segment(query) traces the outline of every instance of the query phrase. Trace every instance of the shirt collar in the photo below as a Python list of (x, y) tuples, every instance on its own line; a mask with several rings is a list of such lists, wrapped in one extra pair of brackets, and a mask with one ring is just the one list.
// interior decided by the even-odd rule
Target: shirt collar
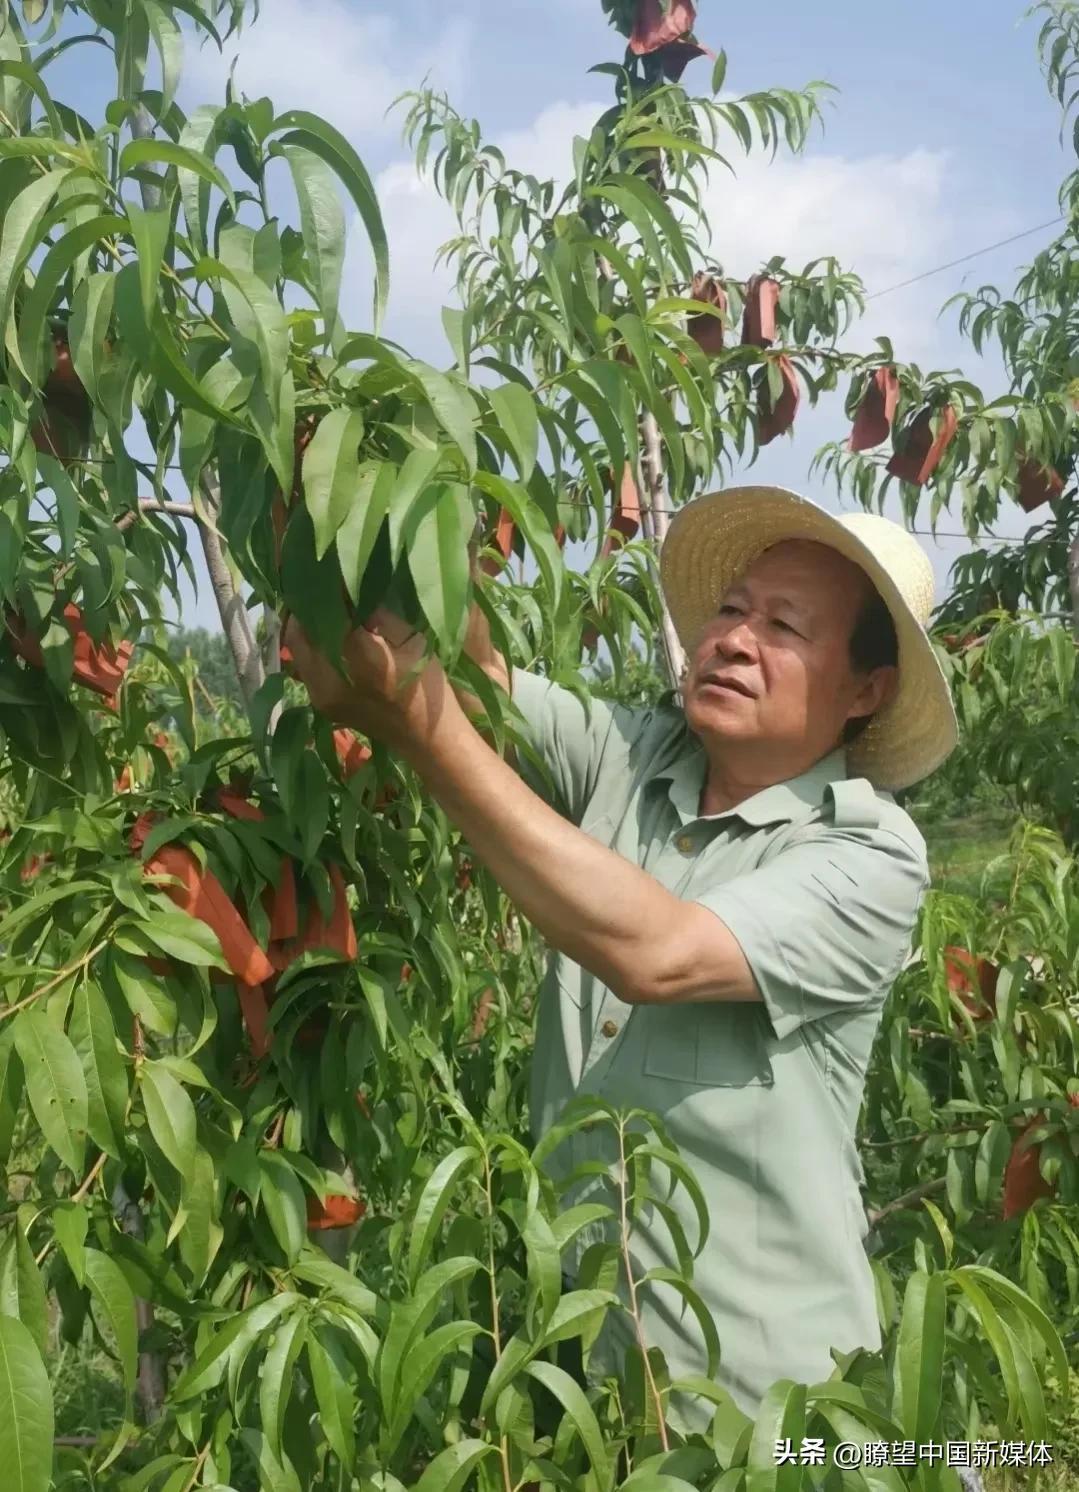
[[(755, 827), (792, 820), (805, 811), (822, 805), (828, 783), (847, 779), (846, 750), (840, 747), (819, 760), (799, 776), (763, 789), (732, 808), (702, 817), (708, 822), (736, 816)], [(653, 781), (670, 780), (669, 797), (685, 823), (702, 818), (699, 810), (700, 797), (706, 779), (707, 761), (702, 742), (687, 729), (687, 745), (671, 765), (653, 774)]]

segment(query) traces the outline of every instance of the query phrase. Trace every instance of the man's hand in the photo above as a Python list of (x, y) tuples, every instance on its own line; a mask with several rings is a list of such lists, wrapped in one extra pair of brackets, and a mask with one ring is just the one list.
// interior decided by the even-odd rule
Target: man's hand
[(439, 662), (427, 654), (425, 637), (382, 608), (376, 610), (364, 625), (347, 635), (343, 647), (342, 664), (350, 682), (346, 682), (313, 646), (294, 617), (289, 620), (282, 639), (291, 652), (295, 675), (306, 685), (314, 708), (337, 724), (350, 726), (408, 756), (429, 744), (440, 727), (461, 711)]

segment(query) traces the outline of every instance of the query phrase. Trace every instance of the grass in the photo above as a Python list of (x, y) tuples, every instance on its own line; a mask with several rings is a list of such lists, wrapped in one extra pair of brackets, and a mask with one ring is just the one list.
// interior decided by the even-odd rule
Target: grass
[(986, 810), (968, 817), (918, 824), (927, 842), (933, 888), (978, 899), (981, 893), (983, 872), (990, 861), (1007, 851), (1015, 817), (997, 810)]

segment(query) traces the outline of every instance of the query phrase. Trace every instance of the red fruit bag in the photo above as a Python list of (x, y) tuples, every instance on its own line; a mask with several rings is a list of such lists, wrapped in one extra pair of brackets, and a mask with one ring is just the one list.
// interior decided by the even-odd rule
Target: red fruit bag
[[(623, 468), (617, 497), (609, 527), (621, 536), (622, 543), (629, 542), (639, 531), (641, 518), (640, 495), (631, 465), (627, 462)], [(612, 534), (608, 533), (601, 551), (605, 557), (613, 551), (616, 542)]]
[(888, 436), (891, 430), (899, 397), (899, 385), (895, 370), (890, 367), (880, 367), (875, 372), (864, 394), (857, 410), (848, 448), (854, 453), (880, 445)]
[(780, 295), (780, 285), (769, 277), (756, 276), (747, 283), (743, 318), (742, 345), (770, 346), (776, 339), (776, 311)]
[(1005, 1170), (1003, 1184), (1002, 1217), (1007, 1220), (1026, 1212), (1039, 1198), (1051, 1196), (1055, 1190), (1041, 1174), (1039, 1167), (1040, 1143), (1031, 1146), (1024, 1143), (1026, 1136), (1046, 1121), (1046, 1115), (1037, 1115), (1029, 1122), (1014, 1142)]
[[(183, 911), (203, 922), (216, 933), (228, 968), (245, 985), (258, 985), (273, 977), (274, 970), (217, 878), (208, 870), (202, 870), (192, 853), (174, 842), (160, 847), (144, 864), (144, 873), (148, 875), (168, 875), (180, 881), (180, 885), (163, 885), (161, 889)], [(138, 855), (153, 824), (153, 815), (143, 815), (135, 824), (130, 839), (132, 851)]]
[(937, 433), (934, 438), (932, 425), (933, 411), (927, 408), (922, 410), (908, 429), (904, 449), (893, 455), (886, 468), (889, 474), (918, 486), (923, 485), (932, 474), (955, 435), (958, 423), (954, 408), (949, 404), (940, 411)]
[(665, 14), (658, 0), (639, 0), (629, 41), (630, 50), (636, 55), (643, 55), (654, 52), (669, 43), (679, 39), (693, 28), (696, 17), (695, 7), (690, 0), (670, 0)]
[(365, 1203), (361, 1199), (329, 1194), (321, 1205), (316, 1198), (309, 1196), (307, 1200), (307, 1218), (308, 1228), (312, 1230), (337, 1229), (352, 1226), (364, 1216), (366, 1211)]
[(480, 567), (487, 575), (494, 576), (499, 574), (511, 558), (515, 533), (515, 521), (504, 507), (499, 512), (494, 539), (494, 546), (502, 556), (501, 561), (493, 556), (485, 556), (480, 562)]
[[(688, 317), (687, 332), (707, 356), (716, 356), (724, 349), (724, 323), (713, 315), (702, 314)], [(724, 313), (727, 309), (728, 299), (722, 284), (712, 276), (699, 271), (693, 277), (690, 299), (715, 307)]]
[(790, 429), (793, 424), (800, 403), (800, 386), (793, 365), (784, 354), (777, 359), (783, 382), (783, 387), (773, 409), (767, 384), (761, 388), (758, 416), (758, 442), (762, 447)]
[(1051, 467), (1040, 467), (1036, 462), (1024, 461), (1019, 470), (1017, 500), (1024, 511), (1030, 512), (1059, 496), (1064, 489), (1064, 481), (1059, 472)]
[(360, 741), (349, 729), (338, 729), (333, 731), (333, 745), (346, 780), (362, 768), (372, 757), (372, 749)]

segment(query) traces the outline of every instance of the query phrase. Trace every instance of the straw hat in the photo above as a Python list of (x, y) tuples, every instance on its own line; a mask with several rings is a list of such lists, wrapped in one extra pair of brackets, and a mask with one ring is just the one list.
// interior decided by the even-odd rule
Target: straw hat
[(923, 779), (945, 760), (958, 742), (957, 722), (947, 679), (925, 629), (934, 605), (934, 576), (928, 556), (914, 537), (896, 523), (865, 511), (836, 516), (793, 492), (773, 487), (740, 487), (709, 494), (689, 503), (674, 516), (661, 550), (661, 581), (675, 628), (686, 651), (693, 649), (727, 588), (769, 547), (784, 540), (805, 539), (827, 544), (860, 566), (871, 579), (892, 616), (898, 640), (899, 671), (896, 692), (847, 750), (848, 768), (852, 776), (865, 776), (879, 788), (896, 791)]

